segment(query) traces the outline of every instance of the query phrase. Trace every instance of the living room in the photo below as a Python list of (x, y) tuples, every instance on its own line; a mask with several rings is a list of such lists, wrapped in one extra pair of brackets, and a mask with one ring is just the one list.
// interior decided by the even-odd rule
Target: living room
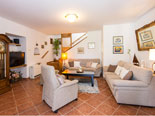
[[(4, 67), (7, 77), (1, 79), (1, 73), (0, 78), (0, 85), (2, 85), (1, 81), (10, 79), (9, 70), (12, 75), (20, 75), (22, 79), (16, 80), (11, 78), (9, 81), (9, 87), (8, 91), (0, 95), (0, 115), (155, 115), (155, 95), (154, 91), (155, 87), (153, 83), (154, 81), (154, 74), (152, 74), (152, 66), (154, 62), (150, 57), (151, 51), (155, 49), (155, 43), (147, 43), (148, 47), (141, 46), (141, 40), (138, 33), (145, 28), (148, 28), (145, 30), (152, 30), (151, 40), (155, 38), (154, 32), (155, 24), (155, 0), (124, 0), (98, 1), (79, 0), (74, 2), (70, 0), (61, 1), (51, 1), (47, 0), (43, 1), (39, 0), (26, 1), (14, 0), (2, 0), (0, 3), (0, 29), (1, 39), (5, 38), (6, 42), (8, 42), (9, 49), (7, 52), (11, 56), (7, 56), (8, 60), (3, 60), (4, 62), (9, 60), (11, 64), (15, 66), (10, 67), (7, 61)], [(115, 66), (115, 71), (111, 71), (110, 75), (115, 72), (118, 66), (126, 68), (130, 72), (131, 70), (133, 79), (127, 79), (125, 83), (123, 80), (117, 81), (118, 77), (114, 76), (109, 76), (108, 67), (110, 65), (114, 68)], [(51, 82), (50, 78), (59, 76), (63, 78), (56, 80), (60, 84), (53, 86), (60, 86), (62, 92), (59, 92), (56, 100), (55, 101), (51, 95), (49, 100), (45, 92), (53, 94), (53, 89), (49, 90), (46, 84)], [(12, 52), (20, 52), (24, 53), (24, 62), (22, 65), (16, 66), (11, 57)], [(67, 19), (68, 14), (75, 15), (75, 22), (70, 23)], [(146, 75), (151, 75), (148, 80), (141, 78), (134, 78), (139, 74), (144, 74), (137, 77), (146, 77)], [(70, 83), (74, 85), (72, 89), (63, 89), (67, 83), (71, 87)], [(49, 82), (43, 82), (40, 86), (40, 80), (46, 81), (45, 76), (50, 77)], [(52, 74), (54, 70), (54, 76), (47, 76), (49, 68)], [(56, 40), (58, 40), (58, 50), (54, 49)], [(129, 86), (133, 86), (137, 93), (133, 92)], [(133, 64), (138, 63), (138, 68), (133, 68)], [(125, 90), (120, 89), (119, 86), (123, 86)], [(0, 56), (0, 62), (3, 58), (3, 55)], [(138, 79), (138, 83), (133, 84), (131, 81), (137, 82)], [(64, 71), (68, 68), (70, 72)], [(65, 78), (70, 80), (65, 81), (63, 79)], [(4, 88), (0, 86), (0, 91)], [(117, 77), (116, 81), (112, 79)], [(1, 47), (4, 44), (0, 43)], [(1, 51), (4, 49), (0, 47)], [(116, 41), (118, 39), (121, 41)], [(63, 57), (63, 52), (65, 56)], [(140, 88), (143, 90), (138, 90)]]

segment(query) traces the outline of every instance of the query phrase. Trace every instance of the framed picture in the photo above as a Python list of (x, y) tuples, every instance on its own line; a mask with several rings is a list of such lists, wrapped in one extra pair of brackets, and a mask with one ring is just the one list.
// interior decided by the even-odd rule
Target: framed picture
[(136, 30), (136, 35), (138, 50), (140, 51), (152, 49), (155, 49), (155, 32), (154, 34), (155, 26), (155, 21), (154, 21), (150, 23), (146, 25), (145, 25), (142, 27)]
[(84, 54), (84, 47), (81, 47), (77, 48), (77, 53), (80, 54)]
[(41, 48), (44, 49), (44, 45), (41, 45)]
[(95, 42), (88, 42), (88, 49), (94, 49), (95, 47)]
[(47, 41), (45, 41), (45, 45), (47, 45)]
[(123, 36), (113, 36), (113, 44), (123, 44)]
[(124, 47), (122, 46), (113, 46), (113, 54), (123, 54), (124, 52)]
[(154, 45), (154, 41), (148, 41), (143, 43), (143, 47), (148, 48), (155, 46)]
[(147, 30), (149, 31), (145, 31), (140, 33), (141, 39), (143, 41), (154, 39), (152, 38), (152, 34), (151, 30)]
[(50, 38), (50, 44), (53, 44), (53, 38)]

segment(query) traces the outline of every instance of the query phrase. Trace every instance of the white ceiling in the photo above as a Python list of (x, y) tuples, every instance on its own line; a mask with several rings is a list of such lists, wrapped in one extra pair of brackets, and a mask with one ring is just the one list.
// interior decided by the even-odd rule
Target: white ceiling
[[(145, 13), (149, 11), (151, 9), (155, 7), (155, 0), (0, 0), (0, 16), (16, 22), (27, 26), (44, 33), (49, 34), (57, 34), (71, 32), (83, 32), (93, 30), (101, 29), (104, 23), (105, 24), (111, 24), (127, 22), (135, 20)], [(74, 23), (70, 23), (66, 21), (64, 17), (66, 13), (77, 13), (79, 17), (79, 19)]]

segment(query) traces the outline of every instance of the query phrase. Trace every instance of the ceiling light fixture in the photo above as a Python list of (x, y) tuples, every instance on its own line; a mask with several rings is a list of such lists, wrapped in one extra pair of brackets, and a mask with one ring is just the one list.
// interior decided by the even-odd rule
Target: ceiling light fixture
[(68, 21), (72, 23), (73, 22), (75, 22), (78, 18), (79, 17), (75, 14), (69, 14), (65, 15), (65, 17)]

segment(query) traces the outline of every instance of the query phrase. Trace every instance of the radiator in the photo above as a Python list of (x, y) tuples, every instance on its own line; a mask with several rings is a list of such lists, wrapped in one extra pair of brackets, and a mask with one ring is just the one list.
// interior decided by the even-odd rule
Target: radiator
[(36, 76), (40, 74), (41, 74), (41, 65), (42, 64), (38, 63), (34, 65), (29, 67), (29, 75), (30, 79), (34, 79), (35, 77)]

